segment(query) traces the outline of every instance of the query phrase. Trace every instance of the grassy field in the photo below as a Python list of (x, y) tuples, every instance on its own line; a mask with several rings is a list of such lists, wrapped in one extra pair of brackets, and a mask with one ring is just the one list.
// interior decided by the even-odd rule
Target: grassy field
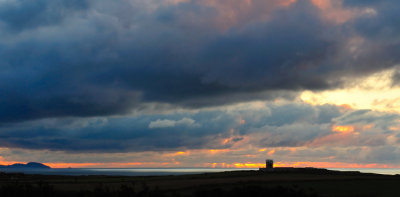
[(366, 196), (391, 196), (396, 197), (400, 196), (400, 176), (368, 174), (349, 172), (319, 171), (304, 171), (300, 170), (296, 172), (275, 172), (241, 171), (202, 174), (196, 175), (164, 176), (142, 177), (104, 176), (65, 176), (43, 175), (10, 174), (0, 173), (0, 196), (110, 196), (215, 196), (302, 196), (341, 196), (346, 197), (355, 196), (359, 197)]

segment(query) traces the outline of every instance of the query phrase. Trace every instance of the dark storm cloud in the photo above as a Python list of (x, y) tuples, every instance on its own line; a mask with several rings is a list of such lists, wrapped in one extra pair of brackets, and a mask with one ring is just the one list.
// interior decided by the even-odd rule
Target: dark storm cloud
[(248, 90), (284, 89), (295, 90), (304, 88), (311, 89), (324, 89), (338, 84), (334, 81), (327, 81), (324, 77), (325, 72), (319, 68), (329, 53), (329, 48), (334, 47), (335, 43), (324, 35), (329, 27), (323, 24), (315, 13), (315, 9), (310, 5), (298, 4), (288, 11), (277, 12), (274, 16), (274, 20), (268, 23), (260, 22), (247, 25), (245, 30), (240, 30), (233, 28), (227, 33), (216, 38), (205, 50), (205, 68), (209, 70), (204, 77), (204, 81), (209, 82), (214, 82), (225, 86)]
[(69, 15), (73, 14), (74, 12), (88, 8), (88, 2), (85, 0), (71, 0), (67, 1), (63, 0), (55, 0), (51, 1), (43, 0), (32, 1), (28, 0), (18, 0), (16, 1), (4, 1), (0, 8), (0, 15), (1, 21), (5, 23), (11, 30), (22, 31), (31, 28), (35, 28), (39, 26), (48, 25), (52, 25), (60, 23), (63, 19)]
[[(343, 24), (333, 24), (323, 20), (317, 7), (305, 0), (300, 0), (288, 7), (279, 7), (272, 11), (267, 19), (254, 12), (250, 20), (242, 20), (239, 12), (237, 17), (238, 23), (223, 29), (217, 19), (223, 14), (223, 10), (197, 1), (175, 4), (164, 4), (154, 1), (68, 1), (64, 0), (31, 2), (23, 0), (1, 1), (0, 6), (0, 81), (0, 122), (4, 123), (52, 117), (85, 117), (124, 114), (149, 102), (158, 102), (193, 108), (259, 99), (270, 99), (278, 97), (293, 97), (296, 91), (305, 89), (320, 90), (342, 86), (347, 79), (388, 68), (399, 62), (397, 58), (399, 43), (386, 44), (379, 39), (381, 34), (372, 32), (382, 27), (374, 23), (367, 27), (362, 25), (367, 19), (360, 17)], [(347, 44), (352, 36), (366, 36), (366, 41), (355, 54), (350, 53)], [(380, 13), (374, 20), (381, 21), (383, 16), (392, 18), (396, 14), (392, 12)], [(398, 35), (396, 27), (392, 32), (384, 35)], [(386, 27), (392, 28), (391, 23), (384, 23)]]
[(380, 67), (392, 67), (400, 63), (400, 57), (397, 55), (400, 49), (400, 42), (399, 38), (400, 32), (400, 27), (396, 24), (400, 24), (400, 5), (398, 1), (394, 0), (371, 1), (369, 0), (364, 1), (358, 0), (345, 0), (343, 5), (351, 7), (357, 7), (366, 9), (373, 16), (367, 17), (362, 17), (357, 20), (353, 21), (354, 30), (361, 36), (367, 40), (371, 45), (369, 50), (370, 50), (371, 57), (365, 57), (360, 63), (362, 62), (370, 68), (374, 65), (380, 65)]

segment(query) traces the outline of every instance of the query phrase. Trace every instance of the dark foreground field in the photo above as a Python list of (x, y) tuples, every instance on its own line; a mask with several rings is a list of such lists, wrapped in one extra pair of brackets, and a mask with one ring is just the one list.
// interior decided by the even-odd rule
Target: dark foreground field
[(171, 196), (215, 196), (222, 197), (227, 196), (231, 197), (240, 196), (246, 197), (269, 196), (302, 196), (306, 197), (310, 196), (341, 196), (345, 197), (382, 196), (391, 196), (396, 197), (400, 196), (400, 176), (353, 173), (351, 172), (339, 172), (324, 170), (300, 170), (289, 172), (285, 171), (275, 172), (243, 171), (215, 173), (194, 175), (144, 177), (98, 176), (65, 176), (12, 174), (0, 173), (0, 196), (39, 196), (43, 197), (50, 196), (105, 196), (109, 197), (116, 196), (152, 196), (156, 197)]

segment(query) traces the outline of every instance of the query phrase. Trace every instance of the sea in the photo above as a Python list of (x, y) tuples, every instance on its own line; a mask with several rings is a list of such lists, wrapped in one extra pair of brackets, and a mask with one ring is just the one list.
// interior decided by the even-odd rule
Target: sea
[[(210, 168), (147, 168), (149, 169), (143, 168), (53, 168), (51, 169), (0, 169), (0, 172), (13, 173), (35, 174), (50, 175), (59, 175), (82, 176), (95, 175), (118, 176), (161, 176), (176, 175), (195, 174), (212, 173), (217, 172), (232, 171), (255, 170), (259, 169), (250, 169), (248, 168), (244, 169)], [(365, 173), (370, 173), (392, 175), (400, 174), (400, 169), (390, 168), (328, 168), (329, 170), (346, 171), (357, 171)]]

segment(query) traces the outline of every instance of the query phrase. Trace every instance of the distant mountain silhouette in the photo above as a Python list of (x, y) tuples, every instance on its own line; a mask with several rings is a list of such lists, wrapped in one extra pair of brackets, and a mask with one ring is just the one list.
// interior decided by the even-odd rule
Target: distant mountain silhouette
[(52, 168), (41, 163), (34, 162), (30, 162), (26, 164), (17, 163), (10, 165), (0, 165), (0, 168), (7, 168), (14, 169), (23, 168), (38, 169), (36, 168), (44, 169), (48, 169)]

